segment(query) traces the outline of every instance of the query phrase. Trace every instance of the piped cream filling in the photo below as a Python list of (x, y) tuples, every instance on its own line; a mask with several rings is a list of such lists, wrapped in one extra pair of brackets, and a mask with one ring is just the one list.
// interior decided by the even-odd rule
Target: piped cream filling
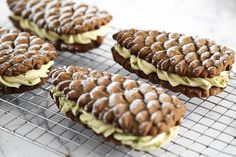
[(176, 74), (172, 74), (162, 70), (158, 69), (153, 65), (150, 63), (131, 54), (127, 48), (122, 47), (117, 43), (114, 48), (122, 57), (126, 59), (130, 59), (131, 68), (135, 70), (139, 70), (143, 71), (147, 76), (148, 74), (156, 72), (160, 80), (168, 81), (172, 86), (184, 85), (186, 86), (195, 87), (199, 87), (205, 90), (209, 90), (213, 86), (222, 88), (226, 87), (228, 82), (229, 82), (229, 78), (230, 72), (228, 71), (224, 71), (219, 74), (221, 75), (211, 78), (196, 78), (192, 77), (192, 78), (184, 76), (180, 76)]
[(39, 27), (38, 25), (31, 21), (23, 18), (20, 16), (12, 15), (11, 17), (15, 20), (17, 20), (22, 28), (24, 29), (28, 29), (31, 31), (36, 33), (40, 37), (49, 39), (51, 41), (55, 42), (59, 40), (61, 40), (65, 43), (70, 44), (86, 44), (91, 43), (92, 40), (97, 40), (97, 37), (100, 36), (104, 36), (107, 34), (109, 27), (109, 25), (108, 24), (100, 27), (99, 29), (90, 31), (83, 33), (73, 35), (67, 34), (62, 34), (60, 35), (55, 32), (51, 31), (47, 31), (44, 29)]
[(41, 82), (41, 78), (45, 78), (48, 77), (49, 68), (54, 64), (54, 61), (49, 61), (47, 64), (43, 65), (42, 65), (40, 69), (36, 70), (35, 69), (27, 71), (25, 74), (21, 74), (16, 76), (0, 76), (0, 84), (3, 84), (4, 86), (18, 88), (22, 85), (29, 86), (33, 86)]
[(104, 137), (112, 136), (123, 144), (128, 145), (135, 149), (143, 151), (149, 151), (158, 148), (162, 146), (168, 142), (175, 136), (176, 136), (179, 131), (179, 126), (178, 126), (171, 128), (169, 132), (162, 133), (157, 136), (153, 137), (154, 136), (136, 136), (129, 133), (125, 133), (124, 131), (109, 124), (104, 123), (103, 121), (99, 120), (94, 116), (91, 114), (86, 112), (73, 102), (67, 100), (64, 94), (60, 92), (55, 88), (54, 88), (50, 91), (53, 93), (54, 101), (59, 96), (60, 110), (65, 113), (71, 111), (74, 116), (76, 116), (80, 113), (79, 120), (91, 128), (98, 134), (103, 134)]

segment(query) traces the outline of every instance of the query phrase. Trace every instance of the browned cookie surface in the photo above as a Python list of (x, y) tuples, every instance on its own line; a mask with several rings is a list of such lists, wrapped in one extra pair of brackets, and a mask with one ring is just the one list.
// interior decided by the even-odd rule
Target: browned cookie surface
[(213, 41), (206, 39), (197, 37), (187, 36), (183, 34), (174, 33), (170, 33), (155, 31), (147, 31), (131, 29), (127, 30), (121, 31), (113, 35), (113, 38), (123, 47), (129, 50), (131, 54), (143, 59), (152, 64), (156, 67), (161, 70), (167, 71), (169, 73), (177, 74), (181, 76), (196, 77), (206, 78), (210, 78), (214, 77), (218, 75), (223, 71), (227, 71), (231, 70), (233, 64), (235, 59), (235, 52), (227, 47), (217, 44)]
[(7, 0), (8, 6), (9, 4), (10, 9), (15, 15), (20, 16), (33, 22), (39, 26), (39, 27), (44, 29), (48, 31), (52, 31), (61, 34), (77, 34), (82, 33), (93, 30), (98, 29), (102, 26), (107, 24), (111, 21), (112, 17), (107, 11), (100, 10), (95, 6), (91, 6), (86, 4), (82, 4), (80, 1), (74, 0), (16, 0)]
[(57, 68), (51, 72), (52, 81), (57, 90), (63, 93), (69, 101), (73, 101), (74, 102), (87, 112), (92, 114), (100, 120), (104, 122), (112, 125), (132, 134), (145, 136), (146, 135), (150, 135), (154, 136), (159, 134), (159, 133), (168, 131), (170, 128), (180, 124), (185, 112), (185, 106), (176, 96), (172, 96), (165, 94), (163, 89), (152, 86), (140, 81), (135, 81), (120, 75), (103, 72), (96, 70), (91, 70), (86, 68), (69, 66), (70, 67)]
[(55, 59), (56, 57), (56, 51), (54, 47), (50, 44), (47, 43), (43, 40), (36, 36), (32, 36), (29, 34), (25, 32), (20, 32), (17, 30), (13, 29), (9, 29), (1, 28), (0, 26), (0, 75), (3, 76), (3, 75), (8, 76), (14, 76), (25, 73), (29, 70), (36, 69), (40, 69), (43, 64), (47, 64), (50, 61)]
[(112, 49), (113, 59), (119, 64), (123, 66), (124, 68), (130, 72), (134, 73), (140, 77), (141, 78), (150, 80), (151, 82), (156, 84), (160, 84), (165, 88), (167, 88), (175, 92), (180, 92), (189, 97), (208, 97), (214, 95), (216, 95), (223, 91), (223, 88), (217, 87), (212, 87), (208, 90), (205, 90), (201, 88), (197, 87), (192, 87), (181, 85), (175, 86), (175, 87), (170, 84), (169, 82), (165, 81), (159, 79), (157, 74), (156, 73), (152, 73), (148, 75), (147, 75), (143, 72), (140, 70), (134, 70), (132, 69), (130, 64), (130, 60), (128, 59), (123, 58), (113, 47)]
[(83, 53), (87, 52), (92, 49), (97, 48), (101, 45), (105, 37), (100, 37), (99, 35), (96, 40), (92, 40), (90, 43), (86, 44), (67, 44), (61, 41), (56, 41), (58, 42), (53, 43), (58, 50), (67, 50), (74, 53), (76, 52)]

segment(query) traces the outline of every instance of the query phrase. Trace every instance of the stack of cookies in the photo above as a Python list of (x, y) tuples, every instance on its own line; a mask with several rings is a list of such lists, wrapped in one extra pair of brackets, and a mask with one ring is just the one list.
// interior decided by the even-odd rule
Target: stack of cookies
[[(185, 113), (186, 107), (176, 96), (166, 94), (164, 90), (155, 86), (123, 76), (76, 66), (57, 67), (50, 71), (56, 57), (56, 50), (67, 50), (71, 52), (86, 52), (101, 45), (107, 33), (112, 16), (106, 11), (100, 10), (95, 6), (87, 5), (75, 0), (6, 0), (12, 13), (10, 17), (16, 27), (27, 32), (21, 32), (17, 30), (0, 28), (0, 92), (5, 93), (14, 93), (23, 92), (40, 86), (48, 79), (49, 73), (52, 79), (53, 86), (51, 90), (51, 96), (60, 110), (73, 120), (81, 123), (103, 137), (111, 139), (119, 143), (137, 150), (148, 151), (162, 146), (176, 135)], [(162, 32), (155, 30), (146, 31), (142, 30), (130, 29), (115, 33), (113, 37), (116, 43), (112, 49), (113, 58), (119, 64), (132, 73), (136, 73), (139, 77), (150, 80), (152, 83), (159, 84), (176, 92), (180, 92), (190, 97), (207, 97), (220, 93), (227, 85), (232, 67), (235, 59), (235, 52), (225, 46), (220, 45), (211, 40), (197, 37), (187, 36), (183, 34)], [(28, 34), (34, 34), (38, 36)]]

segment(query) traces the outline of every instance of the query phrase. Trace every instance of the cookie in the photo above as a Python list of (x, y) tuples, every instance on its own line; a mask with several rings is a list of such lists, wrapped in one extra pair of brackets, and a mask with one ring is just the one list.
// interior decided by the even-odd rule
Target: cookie
[(0, 91), (3, 93), (20, 93), (29, 90), (31, 90), (43, 84), (48, 79), (48, 75), (56, 57), (56, 51), (53, 45), (47, 43), (38, 37), (36, 36), (32, 36), (28, 33), (24, 32), (20, 32), (14, 29), (6, 29), (0, 27)]
[(61, 50), (67, 50), (73, 52), (86, 52), (91, 49), (99, 47), (102, 43), (108, 31), (110, 22), (113, 17), (106, 11), (100, 10), (95, 6), (84, 4), (79, 1), (69, 0), (40, 0), (21, 0), (17, 1), (11, 0), (7, 0), (9, 7), (12, 12), (10, 18), (15, 26), (20, 29), (36, 34), (41, 37), (46, 39), (56, 46), (55, 47)]
[(156, 73), (152, 73), (148, 75), (147, 75), (143, 72), (140, 70), (133, 70), (130, 65), (129, 60), (130, 59), (124, 59), (116, 50), (112, 49), (113, 58), (117, 63), (121, 65), (127, 70), (132, 73), (134, 73), (141, 78), (146, 79), (147, 79), (153, 83), (156, 84), (160, 84), (163, 86), (161, 87), (167, 88), (175, 92), (180, 92), (189, 97), (208, 97), (214, 95), (216, 95), (223, 91), (223, 88), (215, 87), (210, 88), (209, 90), (205, 90), (201, 88), (197, 87), (191, 87), (180, 85), (174, 87), (167, 81), (160, 80)]
[(212, 41), (211, 40), (197, 37), (187, 36), (183, 34), (160, 32), (151, 30), (147, 31), (131, 29), (120, 31), (113, 35), (113, 39), (117, 41), (112, 50), (114, 60), (129, 71), (133, 72), (142, 78), (148, 79), (154, 83), (159, 83), (163, 86), (168, 88), (176, 92), (180, 92), (190, 97), (208, 97), (220, 93), (227, 85), (232, 67), (235, 60), (235, 52), (225, 46), (219, 45)]
[(155, 87), (141, 81), (136, 81), (120, 75), (79, 67), (67, 66), (69, 67), (57, 68), (51, 71), (51, 76), (54, 87), (51, 90), (51, 95), (62, 112), (66, 113), (71, 119), (86, 125), (98, 134), (100, 134), (106, 138), (110, 137), (124, 145), (126, 145), (138, 150), (147, 151), (160, 147), (171, 139), (176, 134), (185, 112), (185, 105), (175, 96), (171, 96), (166, 94), (163, 89)]

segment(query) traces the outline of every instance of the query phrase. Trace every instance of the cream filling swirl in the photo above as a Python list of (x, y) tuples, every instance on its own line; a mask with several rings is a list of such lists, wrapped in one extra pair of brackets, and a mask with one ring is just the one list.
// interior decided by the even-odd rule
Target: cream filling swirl
[(45, 78), (48, 77), (49, 68), (54, 64), (54, 61), (50, 61), (46, 64), (42, 65), (40, 69), (36, 70), (35, 69), (27, 71), (25, 74), (21, 74), (16, 76), (0, 76), (0, 83), (4, 85), (4, 86), (18, 88), (22, 85), (29, 86), (33, 86), (41, 82), (41, 78)]
[(109, 27), (109, 25), (108, 24), (100, 27), (99, 29), (94, 30), (78, 34), (63, 34), (59, 35), (58, 33), (52, 31), (48, 31), (44, 29), (39, 27), (38, 25), (31, 21), (23, 18), (20, 16), (12, 15), (11, 17), (15, 20), (19, 22), (20, 26), (24, 29), (28, 29), (33, 32), (34, 32), (39, 36), (43, 38), (49, 39), (50, 41), (55, 42), (59, 40), (61, 40), (65, 43), (70, 44), (77, 44), (75, 43), (82, 44), (86, 44), (91, 43), (92, 40), (96, 40), (98, 36), (104, 36), (107, 34)]
[(129, 50), (123, 47), (117, 43), (114, 48), (122, 57), (126, 59), (130, 59), (131, 68), (135, 70), (142, 70), (147, 76), (151, 73), (157, 73), (158, 77), (162, 80), (167, 81), (173, 86), (183, 85), (193, 87), (199, 87), (205, 90), (209, 90), (213, 86), (222, 88), (226, 87), (228, 82), (229, 82), (229, 77), (230, 73), (229, 71), (225, 71), (221, 72), (219, 76), (216, 76), (212, 78), (199, 78), (201, 77), (196, 78), (192, 77), (180, 76), (176, 74), (172, 74), (162, 70), (156, 68), (155, 66), (148, 62), (135, 56), (130, 54)]

